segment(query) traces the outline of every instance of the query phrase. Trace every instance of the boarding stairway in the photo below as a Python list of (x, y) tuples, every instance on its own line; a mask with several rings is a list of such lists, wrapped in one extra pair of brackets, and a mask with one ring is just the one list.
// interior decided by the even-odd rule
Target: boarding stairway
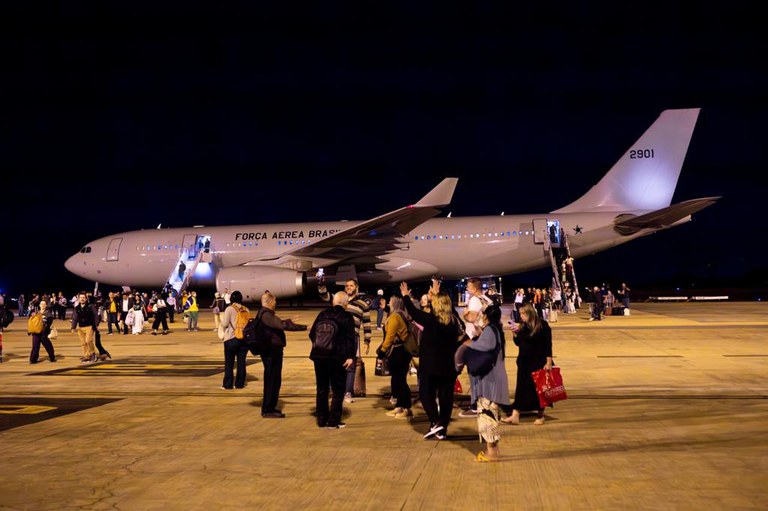
[(566, 234), (564, 230), (560, 228), (559, 233), (559, 237), (553, 238), (548, 235), (544, 246), (548, 252), (551, 265), (553, 272), (553, 287), (564, 294), (564, 288), (568, 287), (573, 291), (575, 304), (580, 301), (575, 272)]
[[(190, 279), (202, 258), (202, 252), (197, 252), (197, 254), (191, 253), (185, 249), (182, 252), (177, 262), (174, 266), (168, 279), (168, 284), (179, 294), (188, 287)], [(184, 268), (184, 272), (180, 272), (180, 267)]]

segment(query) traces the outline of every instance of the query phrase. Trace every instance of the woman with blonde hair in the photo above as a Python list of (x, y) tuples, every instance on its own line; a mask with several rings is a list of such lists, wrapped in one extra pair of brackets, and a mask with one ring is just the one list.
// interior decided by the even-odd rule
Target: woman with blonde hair
[(408, 334), (408, 324), (404, 312), (403, 298), (396, 296), (391, 296), (389, 302), (390, 313), (384, 327), (384, 339), (381, 346), (377, 350), (377, 356), (389, 360), (392, 397), (396, 400), (394, 409), (385, 414), (397, 418), (412, 418), (411, 408), (412, 404), (411, 391), (407, 382), (407, 377), (412, 357), (410, 353), (405, 349), (404, 344)]
[(438, 290), (431, 294), (430, 312), (418, 310), (410, 298), (410, 291), (406, 283), (401, 283), (400, 288), (406, 310), (416, 322), (423, 326), (423, 330), (419, 347), (419, 398), (430, 421), (430, 428), (424, 435), (425, 440), (434, 435), (439, 441), (446, 438), (453, 407), (454, 389), (457, 374), (455, 368), (454, 357), (461, 329), (457, 319), (453, 312), (453, 305), (449, 295)]
[(512, 414), (502, 421), (509, 424), (519, 424), (520, 411), (537, 410), (537, 416), (533, 425), (541, 425), (545, 424), (544, 409), (540, 405), (534, 382), (531, 373), (542, 368), (549, 372), (552, 367), (552, 334), (549, 325), (538, 316), (535, 309), (530, 303), (526, 303), (520, 310), (521, 324), (512, 326), (515, 332), (514, 342), (519, 348), (516, 364), (517, 368), (516, 386), (514, 400), (512, 404)]

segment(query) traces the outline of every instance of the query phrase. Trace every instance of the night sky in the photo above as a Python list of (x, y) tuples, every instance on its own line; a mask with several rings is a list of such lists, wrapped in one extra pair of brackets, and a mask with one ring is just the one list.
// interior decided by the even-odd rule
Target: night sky
[[(395, 8), (379, 1), (340, 6), (280, 2), (280, 9), (251, 2), (190, 2), (65, 2), (44, 7), (20, 2), (2, 7), (5, 26), (0, 131), (1, 197), (5, 222), (0, 255), (0, 288), (10, 294), (93, 287), (65, 271), (64, 260), (90, 240), (118, 232), (144, 228), (350, 219), (363, 220), (414, 202), (447, 175), (460, 178), (450, 210), (453, 216), (547, 212), (570, 203), (594, 185), (665, 108), (702, 108), (673, 201), (721, 195), (721, 202), (693, 216), (694, 221), (576, 262), (580, 283), (624, 280), (638, 286), (766, 285), (764, 209), (767, 184), (764, 143), (768, 110), (764, 27), (753, 9), (735, 1), (718, 6), (639, 3), (632, 12), (612, 2), (609, 8), (532, 2), (433, 4)], [(545, 272), (508, 278), (510, 284), (547, 283)]]

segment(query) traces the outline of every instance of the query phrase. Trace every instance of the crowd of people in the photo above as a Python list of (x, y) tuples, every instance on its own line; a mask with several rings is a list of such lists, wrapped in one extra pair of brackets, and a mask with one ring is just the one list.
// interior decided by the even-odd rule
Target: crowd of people
[[(357, 281), (349, 278), (344, 289), (331, 295), (323, 284), (319, 295), (331, 305), (319, 313), (308, 332), (312, 346), (308, 357), (313, 361), (316, 384), (316, 415), (318, 428), (343, 429), (346, 425), (342, 420), (344, 403), (354, 403), (354, 396), (365, 394), (364, 372), (360, 373), (361, 353), (368, 353), (371, 340), (370, 308), (381, 311), (382, 342), (376, 349), (377, 356), (387, 360), (390, 373), (392, 409), (385, 414), (399, 420), (413, 417), (413, 397), (407, 378), (411, 365), (417, 365), (418, 399), (430, 421), (423, 438), (446, 439), (453, 409), (457, 377), (469, 363), (468, 352), (481, 352), (492, 359), (490, 369), (485, 372), (469, 372), (471, 404), (465, 415), (477, 418), (479, 437), (486, 447), (474, 456), (478, 462), (494, 462), (500, 459), (501, 423), (519, 424), (521, 412), (534, 412), (534, 425), (544, 425), (545, 417), (530, 372), (537, 369), (552, 370), (552, 331), (530, 302), (516, 310), (521, 320), (512, 327), (514, 345), (518, 346), (516, 383), (512, 401), (505, 363), (508, 351), (500, 304), (484, 294), (480, 279), (470, 279), (467, 286), (471, 296), (464, 312), (460, 314), (451, 299), (436, 280), (426, 295), (415, 300), (407, 283), (402, 283), (399, 290), (382, 303), (383, 296), (377, 294), (375, 302), (359, 295)], [(261, 309), (254, 319), (266, 341), (257, 351), (264, 365), (264, 396), (261, 412), (263, 418), (284, 418), (285, 414), (276, 407), (280, 392), (283, 351), (286, 344), (285, 331), (290, 322), (275, 315), (276, 298), (266, 291), (261, 298)], [(243, 332), (245, 328), (239, 317), (246, 310), (240, 291), (234, 291), (221, 319), (225, 367), (222, 389), (243, 388), (246, 384), (246, 358), (254, 345)], [(413, 331), (414, 323), (419, 333), (417, 363), (408, 347), (408, 337)]]
[[(54, 320), (66, 321), (68, 308), (72, 306), (71, 321), (71, 331), (79, 336), (82, 349), (81, 364), (89, 364), (110, 359), (111, 355), (102, 343), (100, 325), (106, 323), (107, 334), (139, 335), (149, 328), (152, 335), (165, 335), (170, 333), (169, 323), (174, 323), (176, 314), (183, 314), (186, 331), (199, 331), (198, 325), (199, 307), (196, 291), (185, 291), (179, 294), (173, 288), (167, 287), (160, 291), (142, 292), (135, 290), (111, 291), (106, 295), (83, 291), (68, 299), (62, 293), (32, 294), (28, 301), (23, 293), (17, 299), (18, 317), (27, 318), (28, 330), (32, 343), (29, 359), (31, 365), (39, 362), (41, 345), (45, 350), (51, 363), (57, 361), (53, 343), (58, 333), (54, 326)], [(210, 307), (218, 324), (219, 315), (218, 306), (223, 310), (229, 302), (229, 293), (227, 289), (223, 295), (218, 294)], [(14, 318), (5, 296), (0, 294), (0, 311), (4, 317)], [(4, 326), (0, 320), (0, 364), (3, 360), (2, 333)]]
[[(476, 418), (479, 438), (486, 446), (474, 457), (479, 462), (492, 462), (500, 459), (501, 424), (519, 425), (521, 412), (532, 412), (534, 425), (543, 425), (546, 419), (530, 372), (552, 369), (552, 331), (546, 319), (554, 311), (563, 310), (562, 302), (543, 289), (517, 290), (509, 322), (512, 341), (517, 348), (515, 386), (511, 394), (506, 369), (509, 348), (503, 327), (499, 295), (485, 293), (480, 279), (469, 279), (467, 286), (468, 298), (465, 309), (460, 313), (448, 293), (434, 280), (428, 292), (416, 298), (406, 282), (386, 300), (381, 289), (373, 299), (361, 295), (356, 279), (347, 280), (343, 291), (331, 294), (321, 281), (318, 295), (331, 305), (319, 313), (308, 333), (313, 346), (309, 354), (315, 371), (317, 426), (336, 430), (345, 427), (342, 417), (344, 403), (354, 403), (354, 397), (365, 395), (365, 373), (362, 356), (369, 353), (372, 332), (371, 311), (376, 311), (376, 329), (383, 330), (382, 342), (376, 349), (376, 356), (387, 361), (391, 386), (391, 406), (386, 415), (400, 420), (413, 417), (413, 397), (407, 378), (415, 367), (418, 381), (418, 399), (430, 422), (423, 438), (446, 439), (454, 405), (455, 390), (459, 375), (466, 367), (470, 383), (470, 406), (457, 415)], [(105, 297), (81, 291), (72, 300), (71, 331), (79, 337), (82, 350), (81, 363), (91, 363), (112, 357), (102, 344), (99, 324), (106, 321), (108, 334), (139, 335), (152, 318), (151, 334), (167, 334), (175, 314), (184, 313), (187, 330), (197, 331), (199, 307), (195, 290), (178, 296), (172, 288), (148, 293), (133, 291), (111, 292)], [(223, 390), (246, 387), (246, 359), (249, 353), (260, 356), (264, 367), (262, 413), (263, 418), (285, 418), (285, 414), (277, 408), (282, 381), (283, 354), (286, 344), (285, 330), (296, 329), (294, 319), (282, 319), (276, 314), (277, 300), (268, 290), (261, 297), (261, 307), (254, 319), (259, 325), (258, 333), (263, 339), (258, 351), (243, 333), (246, 325), (240, 317), (252, 318), (239, 291), (216, 293), (210, 307), (224, 348)], [(56, 362), (54, 318), (66, 318), (67, 302), (62, 294), (35, 296), (19, 312), (29, 317), (32, 346), (29, 363), (38, 363), (41, 345), (52, 362)], [(587, 294), (592, 316), (619, 302), (629, 308), (629, 289), (624, 283), (616, 294), (596, 287)], [(407, 344), (414, 331), (418, 337), (418, 353), (413, 353)], [(480, 358), (486, 359), (487, 370), (473, 370), (470, 366)]]

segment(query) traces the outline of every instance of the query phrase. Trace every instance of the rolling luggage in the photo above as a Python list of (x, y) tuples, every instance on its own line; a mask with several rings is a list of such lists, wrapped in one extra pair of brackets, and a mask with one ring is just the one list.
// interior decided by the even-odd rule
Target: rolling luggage
[(361, 357), (357, 357), (356, 362), (355, 373), (355, 377), (353, 389), (353, 395), (356, 397), (365, 397), (366, 393), (366, 387), (365, 368), (363, 359)]

